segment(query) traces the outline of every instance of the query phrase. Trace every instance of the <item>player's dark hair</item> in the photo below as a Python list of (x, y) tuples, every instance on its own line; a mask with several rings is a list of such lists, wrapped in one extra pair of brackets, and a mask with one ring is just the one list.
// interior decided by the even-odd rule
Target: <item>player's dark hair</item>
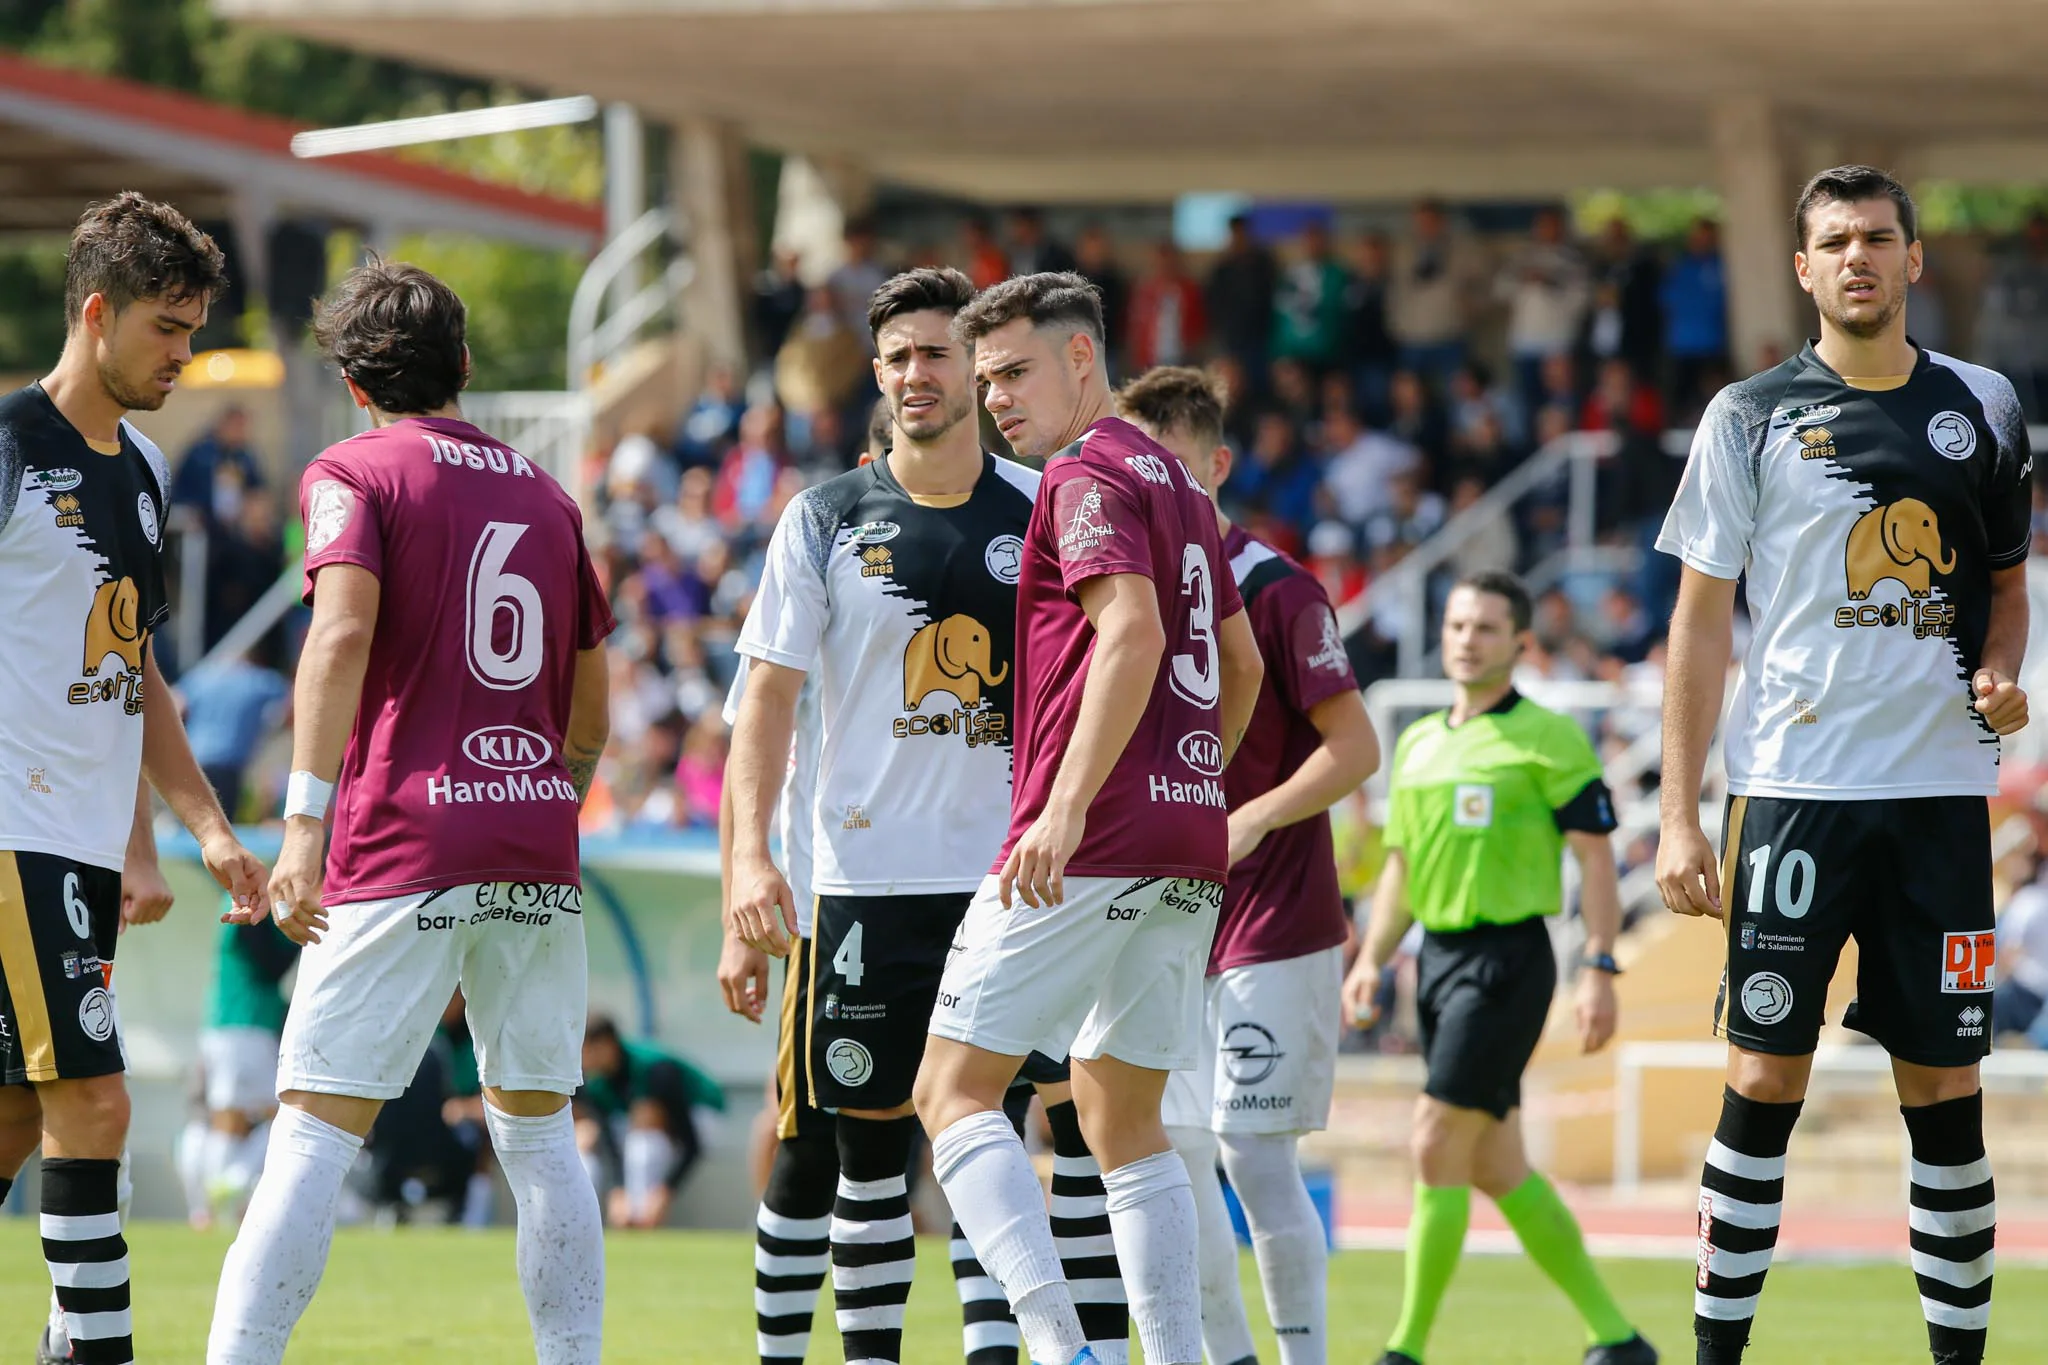
[(586, 1043), (621, 1042), (621, 1036), (617, 1024), (610, 1016), (600, 1013), (589, 1016), (586, 1023), (584, 1038)]
[(64, 290), (67, 331), (78, 323), (85, 301), (97, 292), (117, 311), (140, 299), (160, 299), (174, 306), (202, 298), (210, 305), (228, 284), (224, 255), (214, 241), (175, 208), (129, 191), (89, 206), (75, 225), (68, 247)]
[(871, 296), (868, 313), (871, 336), (877, 337), (883, 326), (898, 317), (921, 311), (938, 311), (955, 317), (974, 299), (976, 289), (967, 275), (951, 267), (920, 267), (897, 274), (885, 282)]
[(1477, 592), (1501, 597), (1508, 605), (1514, 630), (1518, 633), (1530, 629), (1533, 621), (1533, 601), (1527, 588), (1518, 576), (1502, 570), (1484, 570), (1462, 576), (1453, 584), (1453, 589), (1466, 588)]
[(1121, 416), (1157, 431), (1182, 430), (1198, 443), (1212, 447), (1222, 442), (1225, 400), (1219, 384), (1203, 370), (1187, 366), (1157, 366), (1124, 384), (1115, 394), (1116, 409)]
[(955, 316), (954, 330), (963, 340), (974, 341), (1019, 318), (1026, 319), (1035, 327), (1065, 326), (1070, 332), (1086, 331), (1099, 345), (1106, 339), (1100, 292), (1094, 283), (1074, 272), (1042, 272), (1009, 278), (981, 292)]
[(431, 273), (408, 263), (388, 261), (373, 254), (366, 263), (349, 272), (315, 308), (312, 332), (323, 354), (366, 394), (377, 409), (394, 415), (432, 412), (454, 401), (468, 380), (465, 358), (466, 308), (454, 291)]
[(1806, 183), (1796, 202), (1794, 221), (1799, 249), (1804, 250), (1807, 244), (1807, 225), (1811, 209), (1826, 203), (1852, 203), (1883, 197), (1889, 197), (1897, 207), (1899, 220), (1907, 243), (1917, 240), (1917, 207), (1903, 184), (1889, 173), (1874, 166), (1851, 164), (1823, 170)]

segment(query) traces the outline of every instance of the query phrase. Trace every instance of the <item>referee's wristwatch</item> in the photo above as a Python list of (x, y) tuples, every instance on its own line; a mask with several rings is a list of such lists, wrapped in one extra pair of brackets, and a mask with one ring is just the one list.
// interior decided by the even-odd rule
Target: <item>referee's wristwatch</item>
[(1580, 963), (1581, 967), (1599, 971), (1614, 977), (1622, 974), (1622, 970), (1612, 953), (1583, 956)]

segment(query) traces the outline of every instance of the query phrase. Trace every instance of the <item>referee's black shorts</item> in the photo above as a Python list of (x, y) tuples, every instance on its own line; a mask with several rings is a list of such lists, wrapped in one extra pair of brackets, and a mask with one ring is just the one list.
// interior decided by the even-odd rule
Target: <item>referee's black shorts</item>
[(1424, 1093), (1444, 1104), (1483, 1111), (1501, 1120), (1521, 1104), (1521, 1077), (1541, 1037), (1556, 988), (1558, 971), (1543, 916), (1508, 925), (1486, 924), (1455, 933), (1426, 933), (1418, 964), (1417, 1002), (1427, 1075)]

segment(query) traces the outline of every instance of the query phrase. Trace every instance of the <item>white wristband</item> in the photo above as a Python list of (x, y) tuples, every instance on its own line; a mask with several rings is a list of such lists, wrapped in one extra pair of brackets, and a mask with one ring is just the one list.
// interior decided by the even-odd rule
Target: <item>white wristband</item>
[(334, 789), (334, 784), (321, 780), (309, 771), (300, 770), (291, 772), (288, 779), (284, 816), (288, 819), (297, 816), (306, 816), (317, 820), (325, 818)]

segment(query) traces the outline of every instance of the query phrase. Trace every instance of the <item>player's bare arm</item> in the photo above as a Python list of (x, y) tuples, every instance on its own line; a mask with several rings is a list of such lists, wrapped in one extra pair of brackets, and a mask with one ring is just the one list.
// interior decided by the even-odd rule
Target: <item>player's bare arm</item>
[(1376, 734), (1358, 691), (1345, 691), (1320, 701), (1306, 712), (1322, 741), (1285, 782), (1231, 812), (1229, 858), (1233, 866), (1257, 847), (1267, 834), (1328, 810), (1364, 783), (1378, 768), (1382, 757)]
[[(336, 562), (317, 569), (313, 620), (304, 646), (295, 684), (292, 772), (309, 773), (322, 782), (334, 783), (355, 721), (381, 600), (381, 583), (375, 574), (356, 565)], [(283, 844), (272, 875), (271, 912), (286, 935), (299, 943), (318, 942), (328, 926), (320, 901), (324, 878), (324, 821), (319, 817), (298, 813), (287, 817)]]
[[(142, 773), (199, 842), (204, 865), (219, 884), (230, 893), (236, 906), (246, 911), (261, 908), (266, 884), (261, 862), (239, 843), (218, 799), (193, 756), (175, 700), (157, 665), (152, 643), (145, 654)], [(147, 820), (138, 790), (138, 820)]]
[(1732, 648), (1732, 620), (1736, 580), (1716, 578), (1685, 566), (1669, 635), (1663, 718), (1663, 769), (1660, 793), (1660, 838), (1656, 865), (1658, 886), (1665, 906), (1678, 914), (1721, 916), (1721, 891), (1715, 851), (1699, 824), (1698, 805), (1707, 753), (1719, 715)]
[(1996, 733), (2002, 736), (2014, 734), (2028, 724), (2028, 696), (2015, 682), (2023, 661), (2029, 625), (2029, 608), (2025, 563), (2013, 567), (1991, 571), (1991, 600), (1981, 665), (1972, 678), (1975, 708)]
[(159, 863), (152, 824), (148, 781), (139, 777), (136, 809), (122, 874), (121, 930), (136, 924), (152, 923), (161, 920), (173, 904), (174, 896)]
[(805, 674), (800, 670), (757, 659), (751, 665), (732, 740), (727, 769), (727, 792), (731, 809), (731, 869), (729, 899), (733, 929), (741, 943), (780, 958), (788, 954), (796, 932), (794, 895), (770, 856), (769, 828), (786, 768), (795, 725), (795, 711)]
[[(1571, 830), (1566, 841), (1581, 871), (1581, 913), (1587, 933), (1583, 953), (1588, 959), (1611, 955), (1620, 933), (1621, 915), (1618, 872), (1609, 835)], [(1612, 1037), (1618, 1019), (1613, 975), (1596, 967), (1582, 966), (1577, 979), (1575, 1013), (1583, 1053), (1600, 1051)]]
[(609, 676), (606, 650), (602, 646), (577, 653), (569, 720), (564, 734), (563, 755), (579, 804), (586, 801), (610, 734), (609, 711)]
[(1369, 924), (1361, 951), (1347, 975), (1341, 992), (1344, 1015), (1360, 1028), (1370, 1028), (1378, 1019), (1377, 993), (1382, 972), (1395, 953), (1413, 921), (1405, 901), (1406, 864), (1401, 850), (1389, 850), (1373, 896)]
[(1264, 672), (1264, 663), (1246, 613), (1241, 609), (1219, 623), (1218, 634), (1221, 669), (1220, 677), (1219, 722), (1226, 766), (1241, 742), (1256, 706)]
[(1012, 849), (999, 877), (1001, 904), (1011, 906), (1013, 887), (1031, 907), (1064, 902), (1063, 870), (1082, 839), (1088, 810), (1141, 721), (1166, 648), (1165, 633), (1153, 584), (1145, 575), (1125, 573), (1096, 576), (1078, 586), (1079, 603), (1097, 634), (1073, 731), (1043, 812)]
[(765, 953), (742, 942), (735, 931), (731, 900), (733, 860), (733, 819), (731, 789), (731, 765), (722, 774), (718, 821), (722, 946), (717, 978), (728, 1010), (758, 1024), (763, 1016), (770, 975)]

